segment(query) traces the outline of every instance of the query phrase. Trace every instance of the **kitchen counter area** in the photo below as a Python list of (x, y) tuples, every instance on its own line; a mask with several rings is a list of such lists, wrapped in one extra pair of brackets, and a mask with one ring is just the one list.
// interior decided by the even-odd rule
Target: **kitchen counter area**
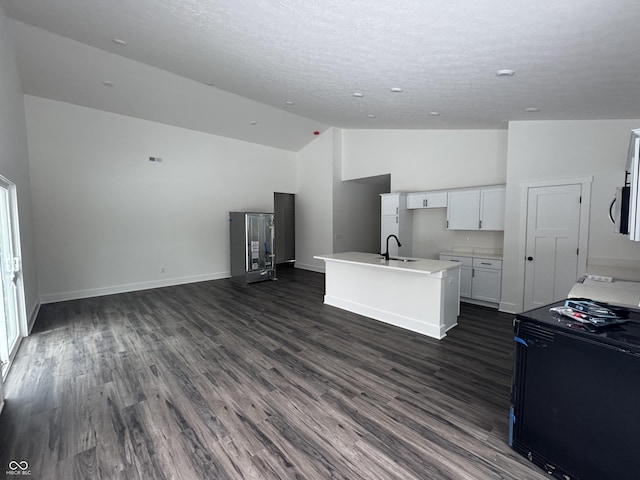
[(438, 339), (443, 338), (448, 330), (456, 326), (459, 312), (459, 298), (460, 266), (453, 262), (403, 257), (393, 257), (387, 260), (377, 254), (358, 252), (337, 253), (313, 257), (325, 261), (325, 292), (324, 303), (330, 305)]

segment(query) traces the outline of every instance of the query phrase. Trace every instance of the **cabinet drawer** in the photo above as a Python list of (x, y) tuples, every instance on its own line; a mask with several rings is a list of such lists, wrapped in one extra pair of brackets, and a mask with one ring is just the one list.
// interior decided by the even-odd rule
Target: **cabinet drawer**
[(485, 268), (501, 270), (502, 266), (502, 261), (500, 260), (491, 259), (477, 258), (473, 258), (473, 268)]
[(458, 256), (452, 255), (440, 255), (440, 260), (445, 261), (454, 261), (459, 263), (463, 266), (469, 266), (469, 267), (473, 266), (473, 258), (469, 257)]

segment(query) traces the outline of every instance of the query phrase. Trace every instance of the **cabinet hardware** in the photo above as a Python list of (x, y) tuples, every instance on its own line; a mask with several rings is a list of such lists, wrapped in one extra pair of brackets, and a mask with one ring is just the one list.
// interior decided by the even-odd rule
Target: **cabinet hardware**
[(398, 218), (396, 215), (396, 224), (398, 224)]
[(399, 207), (396, 207), (396, 214), (400, 213), (399, 212)]
[(481, 262), (482, 265), (491, 265), (491, 263), (485, 262)]
[(425, 206), (428, 207), (428, 199), (425, 199)]
[(483, 228), (482, 227), (482, 220), (479, 220), (479, 229)]
[(472, 268), (472, 278), (475, 277), (475, 269)]

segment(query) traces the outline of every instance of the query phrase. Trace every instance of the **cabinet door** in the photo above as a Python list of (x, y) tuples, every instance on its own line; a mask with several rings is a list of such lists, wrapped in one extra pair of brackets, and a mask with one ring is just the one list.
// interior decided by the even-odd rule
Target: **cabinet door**
[(400, 194), (385, 194), (381, 196), (381, 216), (391, 215), (395, 215), (399, 214), (400, 206)]
[[(396, 215), (386, 215), (381, 217), (381, 246), (380, 253), (386, 253), (386, 240), (388, 236), (392, 234), (398, 236), (399, 236), (399, 217)], [(399, 256), (397, 243), (392, 238), (389, 243), (389, 254), (395, 256)]]
[(461, 190), (448, 192), (447, 219), (447, 229), (452, 230), (479, 230), (480, 198), (480, 190)]
[(466, 266), (460, 266), (460, 297), (471, 298), (472, 294), (472, 267)]
[(408, 193), (407, 196), (407, 209), (416, 209), (425, 207), (425, 202), (426, 194), (422, 193)]
[(505, 197), (506, 187), (496, 187), (496, 188), (481, 189), (480, 210), (480, 228), (483, 230), (504, 230), (505, 202)]
[(485, 268), (479, 268), (473, 267), (472, 284), (472, 298), (489, 302), (498, 303), (500, 302), (501, 277), (501, 270)]
[(435, 193), (429, 193), (425, 194), (424, 205), (425, 208), (438, 208), (447, 207), (447, 192), (439, 192)]

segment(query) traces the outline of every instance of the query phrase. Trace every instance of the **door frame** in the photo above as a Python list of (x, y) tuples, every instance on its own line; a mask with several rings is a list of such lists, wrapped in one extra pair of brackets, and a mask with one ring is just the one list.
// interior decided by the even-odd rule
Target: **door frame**
[(14, 282), (16, 286), (16, 298), (18, 337), (14, 348), (9, 350), (9, 365), (12, 362), (23, 338), (28, 335), (29, 329), (26, 311), (26, 305), (24, 291), (22, 260), (18, 211), (16, 185), (4, 177), (0, 175), (0, 187), (5, 188), (8, 192), (8, 198), (9, 218), (11, 230), (11, 240), (14, 258), (18, 258), (20, 268), (16, 274), (16, 278)]
[(578, 237), (578, 244), (579, 252), (578, 256), (577, 273), (578, 277), (585, 274), (587, 262), (591, 195), (591, 188), (593, 180), (593, 176), (583, 176), (581, 177), (572, 177), (524, 182), (520, 184), (521, 195), (520, 204), (520, 232), (518, 246), (518, 277), (520, 285), (520, 299), (521, 305), (520, 310), (524, 310), (525, 288), (526, 248), (527, 234), (527, 222), (529, 189), (541, 187), (546, 187), (581, 184), (581, 196), (580, 223)]

